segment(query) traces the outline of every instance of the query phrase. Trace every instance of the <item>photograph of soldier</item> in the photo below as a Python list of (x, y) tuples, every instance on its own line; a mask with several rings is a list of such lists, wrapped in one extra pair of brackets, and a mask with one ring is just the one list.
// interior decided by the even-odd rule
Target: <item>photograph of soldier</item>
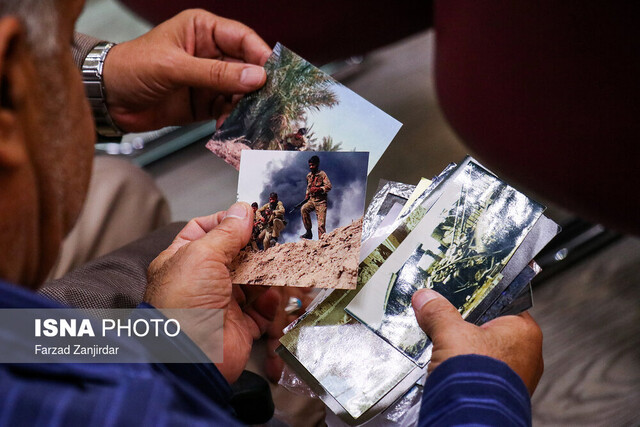
[[(266, 150), (242, 150), (237, 192), (239, 201), (256, 201), (254, 237), (252, 246), (240, 252), (229, 267), (233, 284), (352, 289), (356, 288), (366, 189), (368, 153), (358, 152), (313, 152)], [(313, 240), (300, 239), (300, 235), (305, 232), (302, 217), (303, 209), (307, 214), (309, 230), (319, 228), (322, 238)], [(314, 210), (317, 215), (309, 215)], [(303, 178), (309, 175), (309, 180)]]
[(306, 232), (300, 237), (306, 239), (313, 239), (312, 231), (311, 212), (315, 211), (317, 219), (318, 238), (320, 238), (326, 233), (326, 218), (328, 193), (332, 187), (331, 183), (326, 173), (319, 169), (320, 160), (318, 156), (314, 155), (309, 159), (308, 163), (310, 172), (306, 175), (306, 184), (307, 182), (305, 197), (306, 203), (302, 206), (301, 211), (302, 219)]
[(271, 246), (277, 242), (281, 232), (286, 226), (284, 217), (285, 213), (285, 209), (283, 203), (278, 200), (278, 196), (276, 192), (271, 192), (269, 196), (269, 202), (257, 210), (256, 214), (261, 216), (262, 228), (258, 236), (258, 240), (262, 241), (264, 250), (267, 250)]
[[(327, 235), (338, 228), (346, 226), (361, 218), (364, 212), (368, 158), (368, 153), (356, 152), (311, 152), (268, 150), (243, 150), (238, 182), (238, 201), (257, 201), (259, 207), (255, 212), (262, 220), (259, 225), (260, 229), (255, 239), (258, 247), (262, 248), (264, 241), (268, 239), (268, 247), (273, 247), (277, 237), (277, 245), (301, 241), (301, 235), (306, 236), (309, 230), (308, 238), (317, 240), (319, 235)], [(274, 212), (271, 226), (268, 222), (267, 208)], [(267, 227), (271, 228), (259, 237)]]
[(241, 153), (248, 150), (322, 151), (357, 151), (370, 153), (368, 172), (372, 169), (400, 128), (400, 123), (370, 103), (282, 45), (277, 44), (264, 66), (268, 79), (262, 88), (243, 97), (222, 125), (212, 136), (206, 145), (208, 149), (239, 170)]

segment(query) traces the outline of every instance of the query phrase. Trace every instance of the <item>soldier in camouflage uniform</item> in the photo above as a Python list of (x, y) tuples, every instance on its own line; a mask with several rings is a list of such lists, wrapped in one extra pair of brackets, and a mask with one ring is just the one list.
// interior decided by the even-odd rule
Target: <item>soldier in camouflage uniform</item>
[(255, 251), (259, 250), (257, 242), (258, 242), (259, 236), (262, 231), (264, 227), (264, 222), (263, 218), (260, 213), (257, 212), (258, 208), (257, 202), (253, 202), (251, 205), (254, 214), (254, 218), (252, 234), (249, 244)]
[(331, 189), (331, 183), (325, 172), (319, 169), (319, 157), (315, 155), (309, 159), (309, 167), (310, 171), (307, 176), (307, 186), (305, 199), (309, 200), (301, 207), (301, 212), (303, 223), (307, 232), (300, 237), (307, 239), (312, 239), (312, 225), (310, 215), (312, 211), (316, 212), (318, 227), (318, 238), (322, 237), (326, 231), (326, 227), (327, 194)]
[(301, 128), (295, 133), (291, 133), (284, 137), (281, 144), (281, 149), (288, 151), (304, 151), (307, 147), (307, 143), (304, 136), (306, 133), (306, 128)]
[(277, 193), (271, 192), (269, 198), (269, 202), (255, 212), (264, 218), (264, 228), (257, 237), (263, 241), (263, 249), (266, 250), (271, 246), (271, 241), (277, 242), (281, 231), (285, 228), (284, 216), (285, 210), (283, 203), (279, 201)]

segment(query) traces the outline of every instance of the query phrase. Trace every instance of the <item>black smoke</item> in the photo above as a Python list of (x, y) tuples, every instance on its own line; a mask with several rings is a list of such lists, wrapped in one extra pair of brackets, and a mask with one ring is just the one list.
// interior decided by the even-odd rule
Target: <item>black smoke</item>
[[(359, 218), (363, 214), (366, 189), (366, 180), (368, 164), (368, 152), (299, 152), (287, 159), (282, 167), (267, 171), (269, 184), (264, 187), (260, 195), (259, 206), (267, 203), (270, 192), (276, 192), (286, 208), (285, 219), (288, 223), (282, 234), (281, 242), (297, 241), (299, 237), (304, 231), (301, 217), (300, 208), (291, 213), (291, 209), (305, 198), (306, 184), (306, 176), (309, 172), (308, 161), (313, 155), (317, 155), (320, 159), (319, 169), (325, 171), (333, 187), (328, 194), (328, 203), (326, 229), (328, 233), (338, 227), (344, 226)], [(317, 226), (315, 213), (311, 212), (314, 238), (317, 238)]]

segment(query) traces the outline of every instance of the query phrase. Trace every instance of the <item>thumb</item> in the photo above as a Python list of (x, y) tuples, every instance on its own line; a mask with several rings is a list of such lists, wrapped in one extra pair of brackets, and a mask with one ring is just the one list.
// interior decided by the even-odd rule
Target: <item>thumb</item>
[(228, 266), (232, 260), (248, 242), (251, 235), (253, 223), (252, 218), (252, 208), (246, 203), (240, 202), (231, 206), (227, 211), (219, 225), (209, 232), (196, 243), (206, 245), (211, 257), (216, 260)]
[(175, 75), (177, 83), (184, 86), (211, 89), (219, 92), (231, 94), (238, 93), (245, 93), (253, 91), (263, 86), (266, 80), (266, 72), (262, 67), (255, 65), (238, 62), (233, 62), (188, 56), (184, 61), (185, 66), (180, 68)]
[(423, 331), (435, 342), (439, 341), (439, 336), (446, 336), (451, 327), (455, 329), (458, 322), (464, 322), (460, 314), (452, 304), (445, 298), (437, 292), (430, 289), (424, 289), (416, 291), (412, 298), (412, 305), (418, 322)]

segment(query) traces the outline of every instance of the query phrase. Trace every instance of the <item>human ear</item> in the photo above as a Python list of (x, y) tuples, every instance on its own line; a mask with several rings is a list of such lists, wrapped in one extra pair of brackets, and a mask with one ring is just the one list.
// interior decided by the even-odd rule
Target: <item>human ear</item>
[(23, 35), (22, 25), (17, 18), (10, 16), (0, 17), (0, 167), (4, 170), (10, 169), (22, 163), (26, 158), (26, 148), (18, 112), (16, 105), (20, 106), (19, 96), (16, 92), (16, 88), (24, 86), (24, 80), (21, 76), (21, 62), (19, 49), (17, 45), (21, 43)]

